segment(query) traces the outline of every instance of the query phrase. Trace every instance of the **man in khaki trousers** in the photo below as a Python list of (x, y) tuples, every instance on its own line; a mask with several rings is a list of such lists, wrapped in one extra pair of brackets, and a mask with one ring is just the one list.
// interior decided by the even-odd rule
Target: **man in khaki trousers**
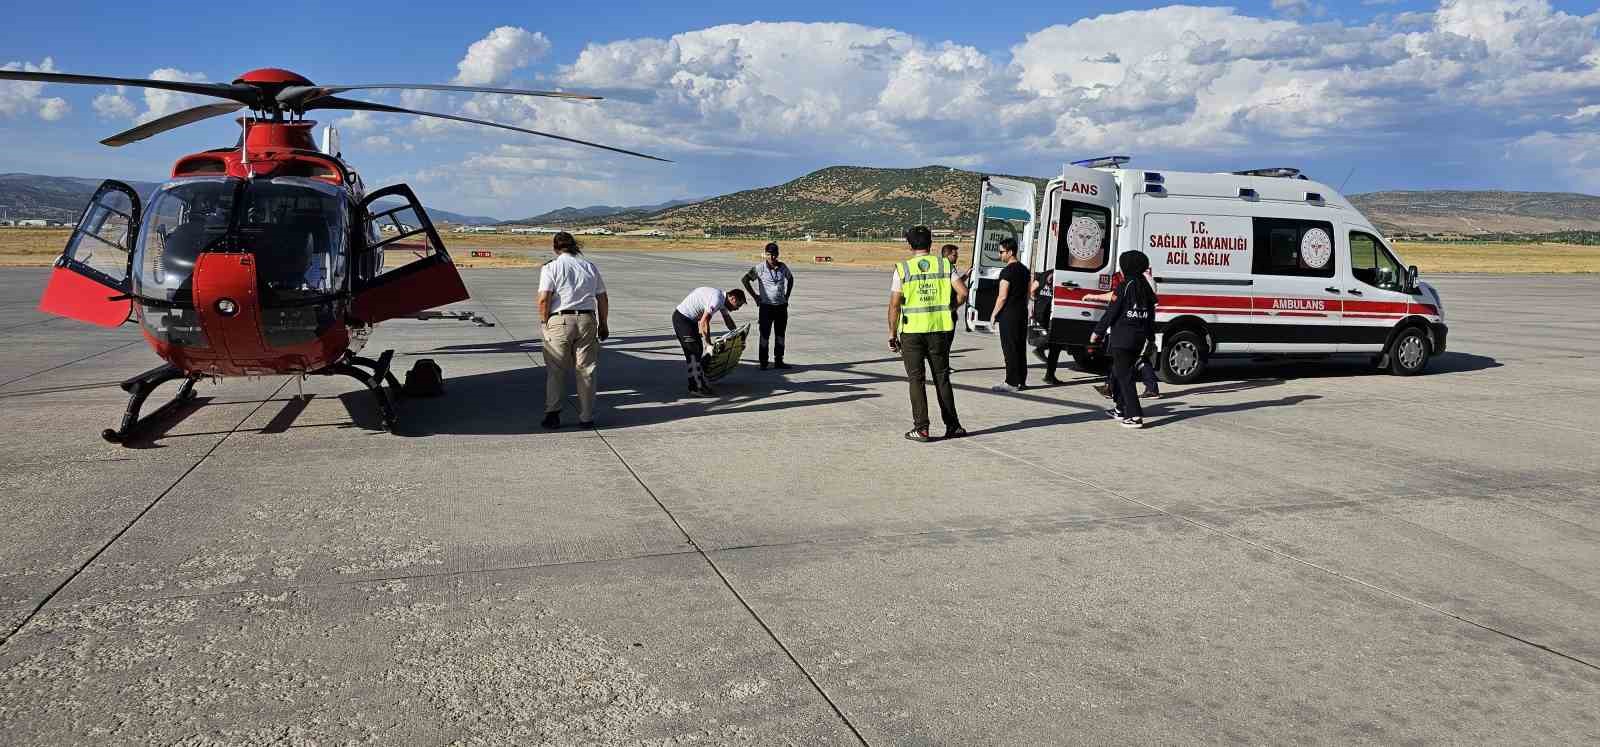
[(608, 300), (605, 285), (597, 267), (581, 255), (581, 248), (571, 233), (559, 232), (553, 238), (554, 259), (542, 267), (539, 288), (539, 309), (542, 322), (546, 385), (545, 416), (541, 424), (547, 429), (560, 428), (565, 375), (570, 371), (575, 373), (579, 405), (579, 426), (594, 426), (595, 374), (599, 351), (599, 341), (608, 338)]

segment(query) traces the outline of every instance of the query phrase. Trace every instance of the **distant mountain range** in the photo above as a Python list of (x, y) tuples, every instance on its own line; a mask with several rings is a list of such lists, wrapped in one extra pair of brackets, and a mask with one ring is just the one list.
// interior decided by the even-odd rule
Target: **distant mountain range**
[(1386, 191), (1349, 196), (1350, 201), (1385, 232), (1403, 234), (1539, 234), (1569, 231), (1600, 231), (1600, 197), (1575, 193), (1489, 191)]
[[(836, 166), (819, 170), (783, 184), (699, 200), (677, 200), (653, 205), (568, 207), (512, 221), (428, 208), (435, 222), (472, 225), (507, 224), (577, 228), (607, 226), (617, 230), (657, 228), (676, 233), (770, 234), (895, 235), (905, 226), (921, 222), (936, 228), (968, 229), (976, 220), (979, 173), (941, 166), (902, 169)], [(1434, 191), (1392, 191), (1350, 195), (1349, 200), (1389, 234), (1543, 234), (1572, 231), (1600, 231), (1600, 197), (1573, 193), (1438, 190)], [(76, 220), (100, 180), (0, 173), (0, 212), (12, 219)], [(158, 186), (150, 182), (131, 182), (146, 197)], [(1022, 177), (1043, 188), (1044, 178)]]
[(597, 205), (585, 207), (565, 207), (528, 217), (514, 220), (501, 222), (502, 225), (520, 225), (533, 226), (574, 224), (580, 222), (591, 222), (601, 219), (616, 219), (639, 218), (670, 208), (699, 202), (704, 198), (674, 200), (651, 205), (633, 206), (617, 206)]

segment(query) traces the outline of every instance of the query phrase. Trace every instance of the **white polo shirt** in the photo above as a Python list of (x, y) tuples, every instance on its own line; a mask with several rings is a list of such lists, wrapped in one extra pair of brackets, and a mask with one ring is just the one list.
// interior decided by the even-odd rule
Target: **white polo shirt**
[(693, 321), (697, 321), (706, 314), (718, 312), (726, 309), (726, 297), (724, 291), (713, 287), (700, 287), (691, 292), (675, 309), (678, 313)]
[(555, 259), (545, 264), (541, 269), (539, 288), (540, 293), (549, 292), (553, 294), (550, 304), (551, 313), (569, 310), (596, 310), (596, 295), (606, 293), (605, 284), (596, 266), (588, 260), (576, 255), (563, 253)]

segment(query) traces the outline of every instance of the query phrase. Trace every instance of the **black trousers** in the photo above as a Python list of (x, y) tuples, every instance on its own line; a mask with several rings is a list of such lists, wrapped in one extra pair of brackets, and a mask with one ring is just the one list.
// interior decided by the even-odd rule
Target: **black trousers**
[(1111, 348), (1113, 364), (1111, 379), (1111, 386), (1117, 408), (1124, 418), (1143, 418), (1143, 413), (1136, 386), (1136, 370), (1142, 358), (1140, 349)]
[(943, 423), (947, 429), (959, 428), (960, 424), (955, 405), (949, 365), (950, 336), (944, 332), (900, 334), (900, 352), (908, 376), (914, 428), (927, 429), (930, 422), (925, 384), (928, 373), (932, 376)]
[(775, 337), (775, 346), (773, 350), (776, 362), (782, 364), (784, 360), (785, 336), (788, 319), (788, 306), (761, 304), (759, 308), (759, 361), (763, 364), (768, 363), (769, 337)]
[(1063, 348), (1059, 345), (1046, 345), (1045, 351), (1046, 367), (1046, 376), (1053, 378), (1058, 368), (1060, 356)]
[(1000, 337), (1001, 347), (1004, 356), (1006, 372), (1005, 383), (1019, 388), (1025, 385), (1027, 369), (1027, 315), (1019, 310), (1015, 313), (1005, 312), (996, 321)]
[(692, 391), (706, 385), (702, 360), (705, 354), (704, 344), (699, 332), (698, 324), (675, 310), (672, 315), (672, 325), (686, 359), (688, 370), (688, 386)]
[[(1140, 357), (1135, 363), (1136, 373), (1142, 380), (1147, 390), (1153, 395), (1159, 394), (1159, 381), (1157, 368), (1158, 362), (1158, 352), (1151, 347), (1148, 355)], [(1112, 376), (1108, 373), (1106, 383), (1108, 389), (1113, 388)]]

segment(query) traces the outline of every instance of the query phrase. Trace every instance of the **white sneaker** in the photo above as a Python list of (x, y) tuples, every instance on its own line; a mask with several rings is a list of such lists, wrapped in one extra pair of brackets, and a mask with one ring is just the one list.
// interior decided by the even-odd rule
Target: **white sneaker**
[(992, 386), (990, 391), (1000, 393), (1013, 393), (1019, 391), (1018, 388), (1006, 383), (1001, 383)]
[(1125, 418), (1120, 421), (1120, 425), (1125, 428), (1131, 428), (1138, 429), (1143, 427), (1143, 423), (1142, 418), (1133, 418)]

